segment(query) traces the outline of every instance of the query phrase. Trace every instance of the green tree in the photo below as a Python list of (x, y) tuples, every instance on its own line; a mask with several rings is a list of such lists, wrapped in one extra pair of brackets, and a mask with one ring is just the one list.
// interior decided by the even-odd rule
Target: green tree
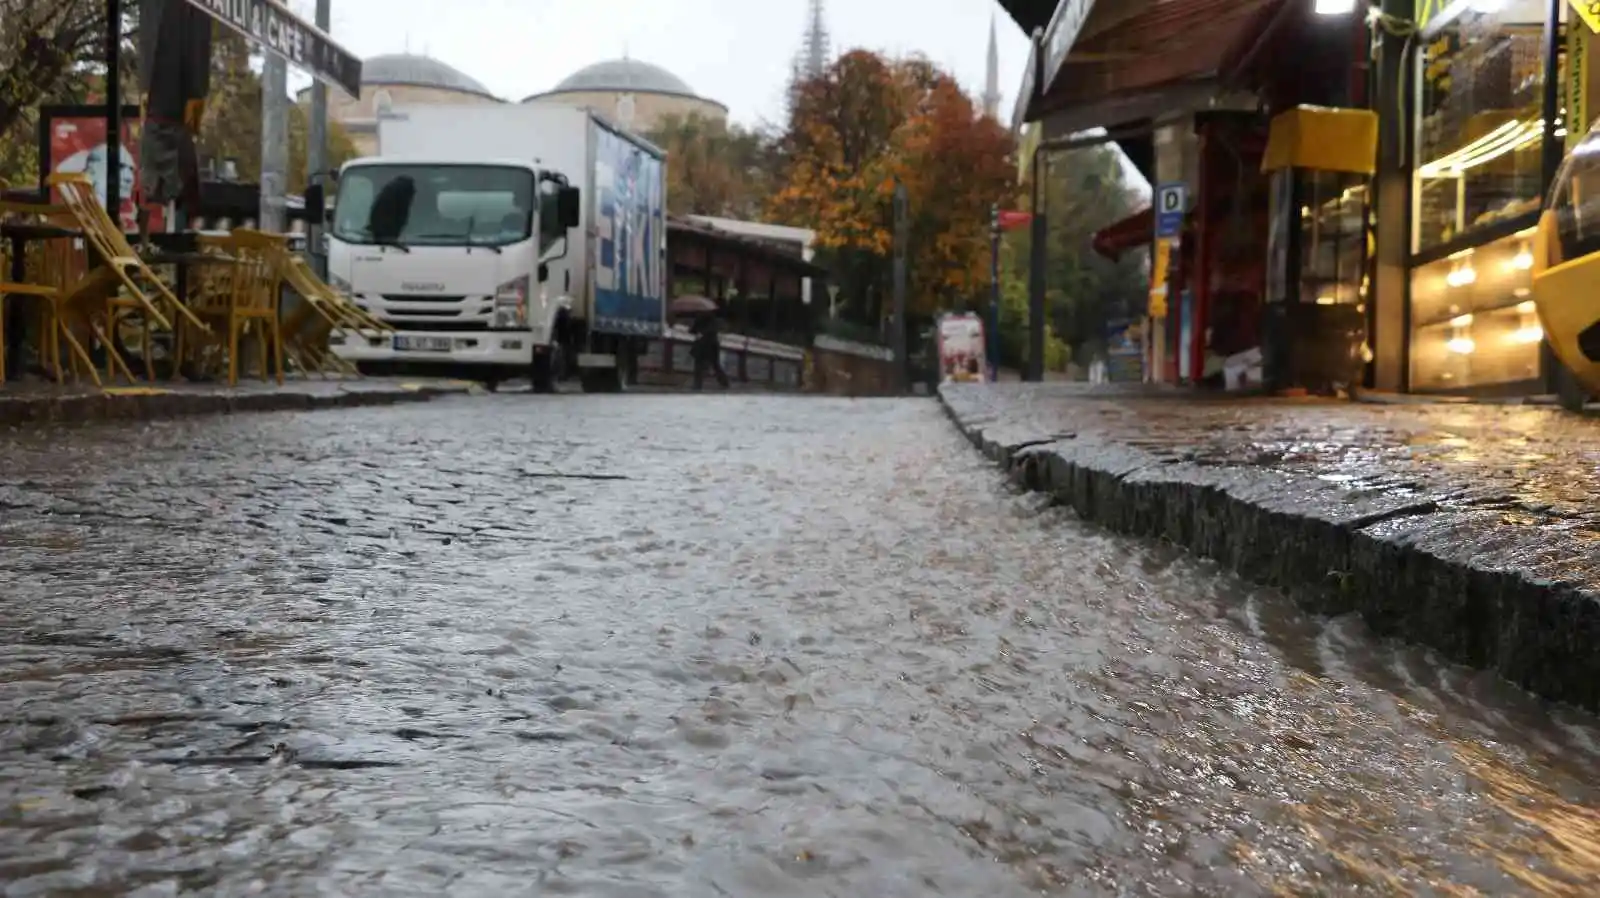
[[(1043, 189), (1048, 229), (1045, 277), (1047, 322), (1052, 339), (1059, 339), (1074, 358), (1085, 363), (1103, 351), (1108, 323), (1116, 319), (1140, 317), (1147, 295), (1147, 277), (1143, 255), (1129, 252), (1114, 262), (1101, 257), (1091, 248), (1094, 234), (1149, 203), (1128, 185), (1120, 154), (1107, 147), (1091, 147), (1056, 154), (1045, 168)], [(1002, 364), (1019, 367), (1025, 363), (1028, 325), (1027, 303), (1030, 233), (1022, 230), (1005, 236), (1002, 257), (1002, 303), (1001, 326)], [(1026, 193), (1018, 206), (1028, 208)], [(1046, 350), (1057, 358), (1066, 353)]]
[(671, 215), (697, 214), (750, 220), (759, 217), (762, 203), (771, 188), (773, 156), (770, 143), (760, 132), (696, 114), (685, 116), (669, 116), (660, 121), (646, 136), (667, 152), (668, 204)]

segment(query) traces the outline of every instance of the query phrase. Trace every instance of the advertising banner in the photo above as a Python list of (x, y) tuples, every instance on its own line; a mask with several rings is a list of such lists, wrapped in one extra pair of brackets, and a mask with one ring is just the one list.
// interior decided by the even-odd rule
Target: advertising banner
[[(95, 185), (95, 194), (103, 205), (107, 181), (107, 119), (102, 115), (46, 115), (48, 157), (45, 161), (47, 173), (86, 173)], [(127, 233), (137, 230), (135, 198), (141, 186), (139, 171), (139, 142), (136, 136), (138, 121), (125, 119), (122, 123), (122, 148), (120, 156), (120, 210), (113, 216)], [(150, 232), (165, 231), (164, 206), (146, 204)], [(52, 193), (52, 202), (61, 202), (59, 190)]]
[(968, 313), (959, 315), (945, 315), (938, 320), (937, 340), (942, 382), (980, 382), (985, 379), (988, 368), (985, 349), (985, 335), (983, 321), (976, 315)]
[(665, 319), (665, 246), (666, 230), (662, 160), (614, 132), (596, 125), (595, 186), (598, 234), (596, 282), (595, 287), (595, 328), (601, 332), (655, 336), (663, 332)]

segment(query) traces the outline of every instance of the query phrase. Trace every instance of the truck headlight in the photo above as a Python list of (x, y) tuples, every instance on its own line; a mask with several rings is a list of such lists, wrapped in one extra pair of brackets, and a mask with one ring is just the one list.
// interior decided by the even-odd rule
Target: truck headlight
[(496, 328), (522, 328), (527, 326), (528, 315), (527, 310), (530, 280), (529, 275), (523, 275), (497, 288), (495, 296), (492, 326)]

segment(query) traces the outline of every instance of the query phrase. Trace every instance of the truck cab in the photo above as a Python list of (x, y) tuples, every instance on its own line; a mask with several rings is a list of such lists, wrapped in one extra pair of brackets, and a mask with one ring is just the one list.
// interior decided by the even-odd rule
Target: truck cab
[(508, 161), (467, 162), (433, 158), (374, 157), (353, 160), (342, 167), (327, 233), (329, 282), (394, 330), (393, 335), (335, 333), (332, 350), (365, 371), (394, 372), (405, 370), (478, 380), (493, 388), (503, 380), (528, 376), (536, 391), (549, 391), (565, 368), (558, 331), (573, 299), (567, 291), (570, 234), (581, 222), (580, 192), (563, 175), (530, 162)]

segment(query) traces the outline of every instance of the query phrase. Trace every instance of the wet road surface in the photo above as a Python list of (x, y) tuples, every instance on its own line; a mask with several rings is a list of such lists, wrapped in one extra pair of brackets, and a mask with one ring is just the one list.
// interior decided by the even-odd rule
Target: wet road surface
[(1498, 682), (1368, 638), (1355, 620), (1308, 621), (1287, 601), (1162, 547), (1108, 536), (1011, 492), (930, 403), (758, 397), (491, 397), (404, 407), (95, 427), (0, 436), (0, 888), (5, 896), (141, 894), (729, 896), (1519, 894), (1594, 895), (1600, 872), (1600, 732), (1592, 717), (1536, 703)]

